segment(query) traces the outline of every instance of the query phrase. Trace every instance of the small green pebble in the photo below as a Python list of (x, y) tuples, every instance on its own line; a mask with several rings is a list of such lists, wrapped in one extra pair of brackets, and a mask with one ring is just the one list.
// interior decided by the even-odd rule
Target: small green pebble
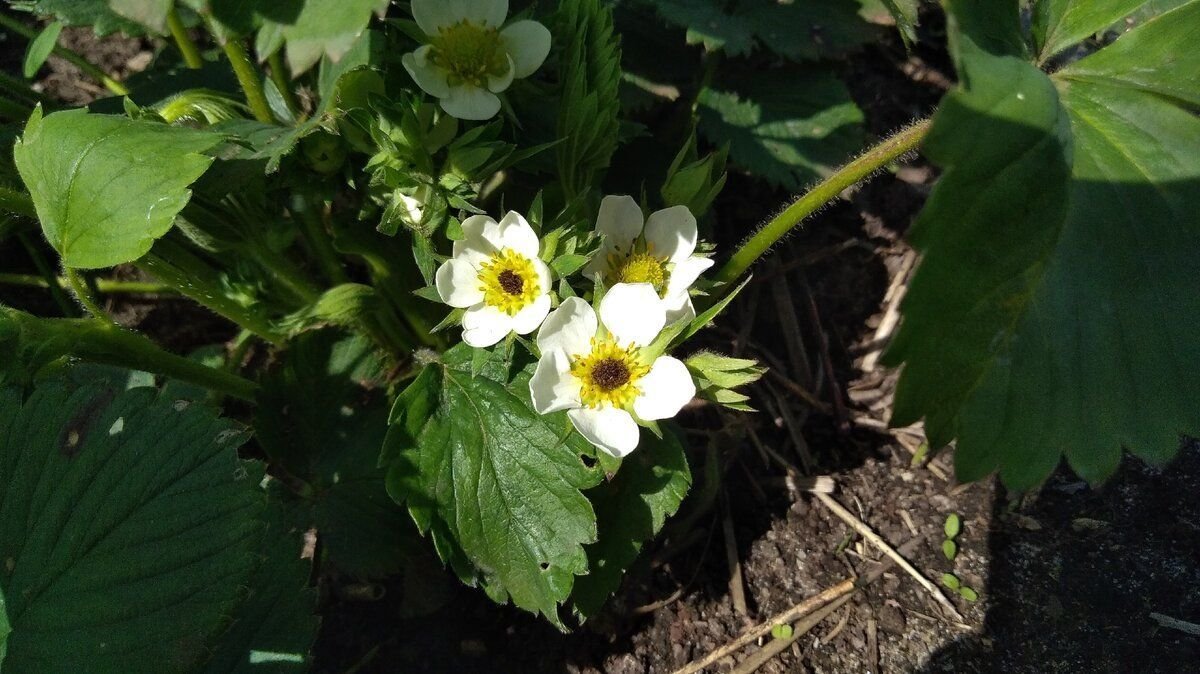
[(946, 519), (944, 526), (944, 530), (945, 534), (948, 539), (953, 539), (961, 532), (961, 521), (959, 516), (952, 512)]
[(958, 592), (961, 586), (960, 580), (953, 574), (945, 573), (941, 579), (943, 584), (947, 587)]
[(946, 558), (951, 561), (955, 559), (957, 552), (957, 544), (952, 540), (946, 539), (942, 545), (942, 550)]
[(774, 639), (789, 639), (793, 634), (793, 627), (789, 624), (777, 624), (773, 626), (771, 632)]
[(959, 593), (962, 598), (969, 602), (974, 602), (978, 599), (978, 595), (976, 591), (969, 587), (964, 586), (959, 589)]

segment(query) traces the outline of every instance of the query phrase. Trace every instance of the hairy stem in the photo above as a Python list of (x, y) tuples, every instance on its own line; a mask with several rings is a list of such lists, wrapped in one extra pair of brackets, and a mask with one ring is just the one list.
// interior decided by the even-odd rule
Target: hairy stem
[(743, 274), (780, 239), (811, 214), (838, 197), (842, 191), (864, 180), (884, 166), (916, 148), (929, 130), (930, 121), (926, 119), (913, 124), (878, 144), (819, 183), (797, 200), (744, 243), (720, 270), (716, 276), (717, 281), (731, 282)]
[[(56, 45), (53, 50), (54, 54), (75, 65), (86, 74), (100, 82), (111, 92), (119, 96), (128, 95), (129, 91), (123, 84), (115, 80), (102, 70), (89, 62), (79, 54), (63, 47)], [(21, 35), (30, 40), (37, 38), (38, 32), (22, 23), (11, 16), (0, 14), (0, 26), (6, 29)]]
[(202, 387), (244, 400), (253, 400), (258, 386), (251, 381), (224, 370), (211, 368), (192, 360), (169, 353), (143, 336), (102, 320), (88, 319), (52, 319), (38, 318), (21, 311), (0, 307), (0, 315), (19, 326), (22, 333), (45, 348), (55, 348), (65, 355), (69, 355), (86, 361), (147, 371), (198, 385)]
[(76, 298), (92, 317), (100, 321), (109, 322), (108, 314), (100, 305), (93, 293), (88, 281), (78, 269), (67, 267), (65, 271), (66, 278)]
[(252, 113), (258, 121), (270, 124), (276, 122), (265, 96), (258, 70), (250, 59), (247, 51), (240, 41), (234, 39), (230, 39), (225, 42), (223, 49), (245, 94), (247, 101)]
[[(126, 281), (122, 280), (98, 278), (93, 280), (95, 287), (100, 293), (113, 294), (178, 295), (177, 291), (169, 286), (159, 283), (143, 281)], [(69, 281), (64, 277), (54, 277), (52, 282), (47, 278), (36, 275), (13, 273), (0, 273), (0, 285), (5, 285), (52, 290), (56, 287), (62, 289), (68, 287)]]
[(179, 244), (168, 239), (160, 239), (146, 256), (137, 261), (137, 265), (157, 278), (207, 308), (272, 343), (284, 342), (285, 336), (276, 330), (262, 314), (238, 303), (226, 296), (217, 278), (217, 272), (203, 260)]
[(185, 65), (190, 69), (200, 69), (203, 65), (203, 60), (196, 44), (187, 31), (176, 9), (172, 6), (167, 15), (167, 26), (183, 58)]

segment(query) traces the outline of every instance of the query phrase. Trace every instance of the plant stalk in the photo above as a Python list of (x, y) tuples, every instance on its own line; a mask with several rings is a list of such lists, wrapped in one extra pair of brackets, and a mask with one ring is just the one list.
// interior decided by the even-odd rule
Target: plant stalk
[(0, 307), (0, 315), (17, 324), (22, 332), (44, 348), (58, 348), (63, 353), (87, 361), (146, 371), (192, 383), (223, 394), (250, 401), (254, 400), (257, 385), (253, 382), (224, 370), (207, 367), (200, 363), (168, 352), (143, 336), (102, 320), (88, 319), (48, 319), (35, 317), (24, 312)]
[(225, 42), (223, 49), (245, 94), (247, 101), (252, 113), (258, 121), (269, 124), (277, 123), (268, 104), (258, 71), (251, 60), (246, 49), (240, 41), (235, 39), (230, 39)]
[[(169, 286), (159, 283), (140, 281), (131, 281), (99, 278), (94, 280), (94, 285), (100, 293), (113, 294), (178, 295), (177, 291)], [(7, 285), (51, 290), (55, 287), (62, 289), (68, 287), (69, 281), (64, 277), (54, 277), (53, 285), (47, 278), (36, 275), (13, 273), (0, 273), (0, 284)]]
[(79, 270), (66, 266), (65, 271), (66, 278), (77, 300), (95, 319), (105, 322), (111, 322), (106, 311), (101, 307), (94, 295), (88, 281)]
[(199, 50), (183, 23), (176, 9), (172, 6), (167, 15), (167, 26), (181, 54), (185, 64), (190, 69), (200, 69), (203, 65), (203, 60)]
[[(112, 93), (119, 96), (129, 95), (129, 90), (121, 83), (115, 80), (102, 70), (88, 61), (76, 52), (57, 45), (53, 49), (54, 54), (75, 65), (86, 74), (100, 82)], [(12, 17), (4, 14), (0, 14), (0, 26), (21, 35), (30, 40), (36, 39), (38, 32)]]
[(864, 180), (884, 166), (916, 148), (928, 132), (931, 120), (926, 119), (917, 122), (888, 138), (838, 170), (807, 192), (744, 243), (720, 270), (716, 276), (717, 281), (730, 283), (742, 275), (780, 239), (810, 215), (828, 203), (838, 198), (842, 191)]

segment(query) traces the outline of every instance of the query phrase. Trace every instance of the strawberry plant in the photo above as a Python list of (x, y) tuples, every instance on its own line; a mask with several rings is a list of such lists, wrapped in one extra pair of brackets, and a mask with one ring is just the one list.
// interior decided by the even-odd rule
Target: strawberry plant
[[(694, 398), (749, 414), (755, 402), (742, 391), (765, 372), (757, 362), (699, 349), (699, 340), (743, 288), (755, 263), (804, 219), (883, 168), (918, 150), (943, 170), (909, 237), (922, 256), (885, 361), (901, 368), (893, 425), (923, 421), (932, 446), (954, 445), (958, 478), (973, 481), (997, 471), (1011, 489), (1032, 489), (1062, 461), (1093, 483), (1113, 474), (1123, 450), (1165, 464), (1185, 434), (1198, 434), (1200, 280), (1200, 57), (1187, 39), (1200, 30), (1200, 0), (944, 1), (957, 83), (933, 115), (872, 144), (835, 63), (887, 29), (917, 41), (916, 3), (899, 0), (685, 1), (307, 0), (289, 3), (219, 0), (28, 0), (11, 3), (0, 25), (29, 43), (21, 73), (0, 77), (5, 154), (0, 164), (0, 244), (37, 264), (59, 313), (0, 308), (0, 664), (3, 671), (240, 671), (265, 662), (278, 671), (305, 669), (318, 623), (312, 564), (371, 579), (401, 573), (428, 549), (463, 582), (567, 630), (598, 613), (642, 548), (680, 508), (692, 483), (685, 436), (675, 418)], [(189, 299), (237, 329), (231, 346), (184, 356), (116, 323), (101, 295), (125, 282)], [(157, 50), (147, 70), (120, 81), (58, 44), (65, 25), (143, 37)], [(731, 171), (786, 191), (812, 186), (761, 227), (712, 215)], [(112, 95), (72, 108), (27, 85), (53, 52), (74, 62)]]

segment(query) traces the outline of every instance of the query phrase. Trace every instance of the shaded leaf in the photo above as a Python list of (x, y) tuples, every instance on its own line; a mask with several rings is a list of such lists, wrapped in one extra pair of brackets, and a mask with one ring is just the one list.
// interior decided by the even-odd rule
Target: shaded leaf
[(28, 46), (23, 64), (23, 74), (25, 78), (29, 79), (34, 77), (53, 51), (63, 28), (62, 22), (55, 21), (45, 27)]
[(149, 251), (154, 241), (171, 229), (175, 217), (191, 198), (188, 186), (203, 174), (213, 159), (202, 154), (220, 141), (218, 134), (114, 116), (91, 114), (82, 109), (52, 113), (44, 118), (39, 107), (33, 114), (13, 152), (16, 166), (33, 200), (45, 236), (70, 268), (101, 268), (132, 261)]
[(118, 31), (131, 35), (138, 35), (144, 32), (138, 24), (123, 17), (111, 9), (109, 0), (28, 0), (24, 4), (41, 16), (52, 16), (69, 26), (91, 26), (97, 35), (102, 36)]
[[(373, 15), (384, 13), (390, 0), (305, 0), (298, 14), (289, 22), (279, 23), (268, 18), (264, 23), (263, 31), (278, 31), (286, 47), (287, 61), (293, 75), (299, 75), (318, 63), (323, 56), (328, 56), (334, 63), (340, 61), (366, 29)], [(260, 50), (260, 57), (266, 58), (267, 54)]]
[(1045, 61), (1064, 49), (1108, 28), (1117, 21), (1131, 13), (1140, 6), (1146, 4), (1146, 0), (1042, 0), (1034, 5), (1033, 35), (1037, 45), (1039, 62)]
[(596, 512), (598, 541), (587, 546), (589, 573), (577, 579), (571, 597), (574, 612), (583, 619), (595, 615), (618, 587), (625, 572), (637, 557), (645, 541), (652, 539), (662, 528), (667, 518), (675, 514), (691, 485), (691, 475), (681, 442), (673, 430), (666, 428), (662, 440), (647, 434), (635, 453), (625, 459), (620, 472), (612, 479), (586, 492)]
[(734, 87), (705, 89), (699, 97), (700, 132), (716, 145), (729, 144), (729, 157), (735, 165), (765, 180), (788, 189), (796, 189), (818, 177), (826, 175), (849, 156), (861, 149), (864, 138), (862, 127), (863, 115), (851, 99), (847, 88), (826, 69), (793, 67), (759, 74), (746, 73), (731, 80), (737, 83)]
[(205, 655), (205, 643), (227, 616), (254, 569), (263, 499), (256, 485), (260, 470), (237, 459), (237, 448), (247, 436), (241, 428), (199, 405), (178, 405), (149, 388), (116, 391), (103, 384), (74, 387), (58, 381), (40, 385), (24, 404), (13, 390), (0, 392), (0, 557), (5, 563), (0, 577), (11, 625), (4, 671), (84, 671), (169, 672), (186, 670)]

